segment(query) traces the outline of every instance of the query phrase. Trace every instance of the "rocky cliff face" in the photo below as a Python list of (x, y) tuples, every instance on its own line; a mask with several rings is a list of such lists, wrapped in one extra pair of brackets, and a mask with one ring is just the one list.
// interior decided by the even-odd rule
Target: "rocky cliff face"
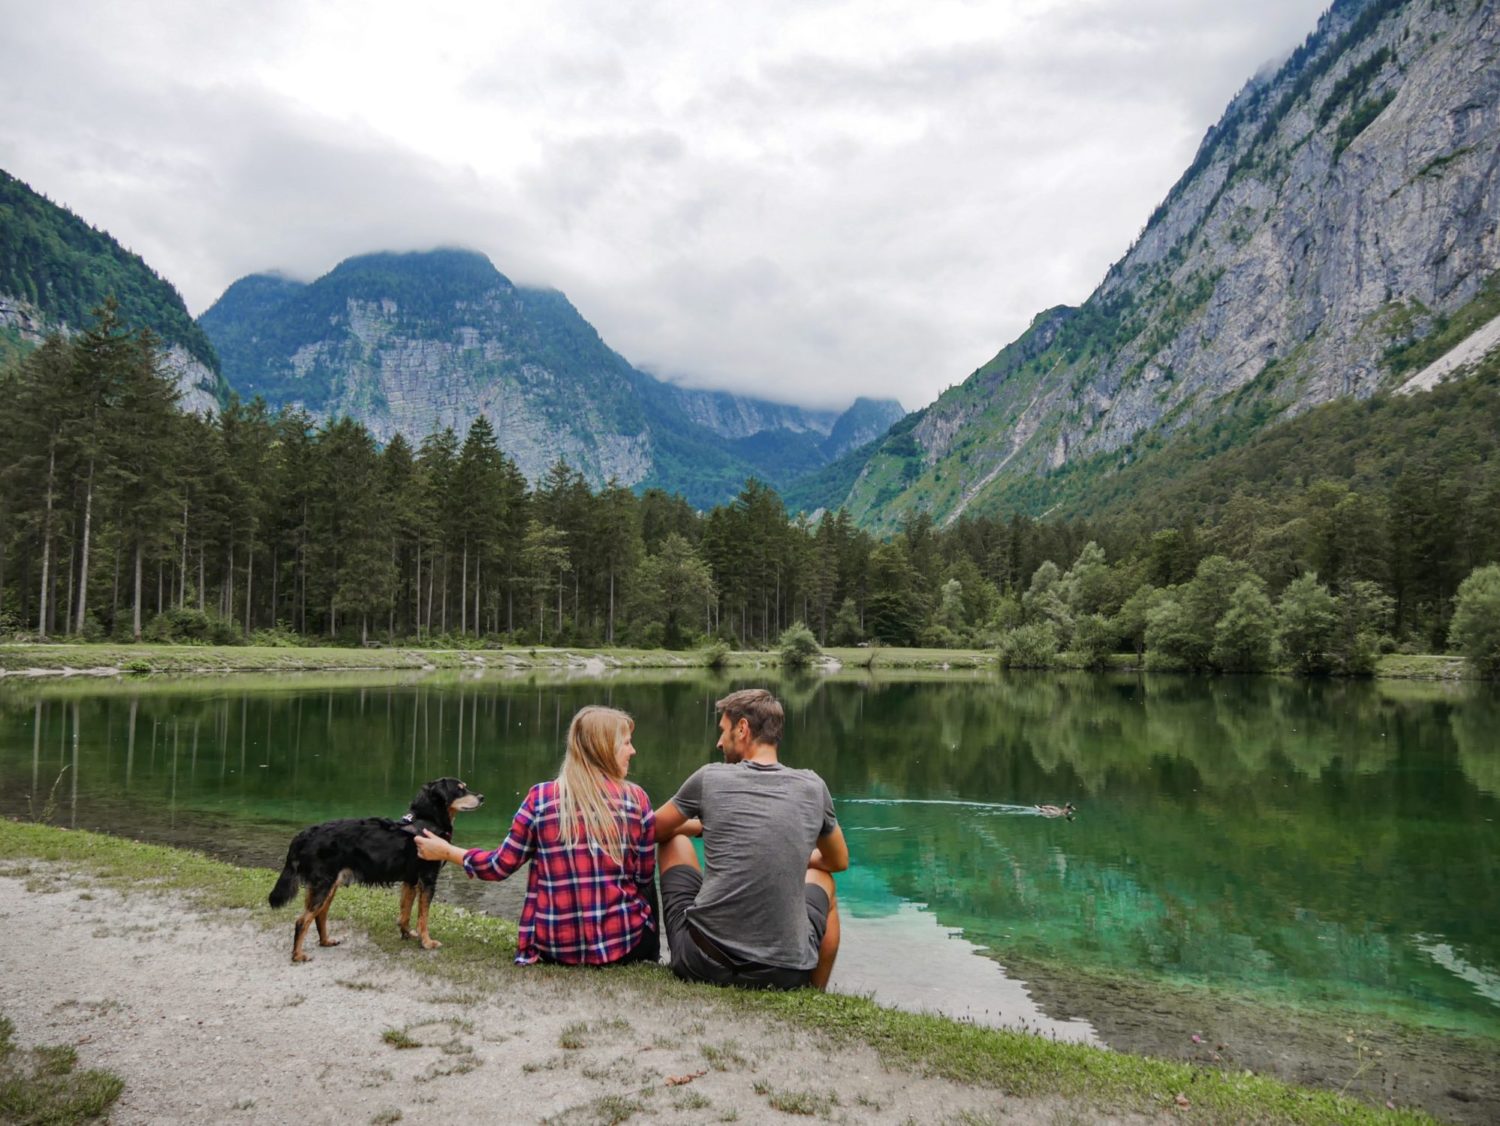
[[(160, 351), (161, 367), (172, 374), (180, 394), (180, 409), (200, 414), (220, 410), (224, 404), (221, 382), (217, 374), (179, 343), (170, 343)], [(73, 326), (50, 318), (37, 307), (12, 296), (0, 295), (0, 339), (8, 340), (10, 347), (0, 348), (0, 360), (8, 353), (23, 353), (41, 344), (50, 333), (57, 332), (67, 335), (77, 330)]]
[(878, 524), (916, 506), (946, 518), (1004, 503), (1018, 478), (1030, 478), (1029, 495), (1047, 500), (1034, 478), (1085, 458), (1130, 460), (1140, 439), (1213, 418), (1235, 419), (1244, 429), (1339, 396), (1367, 396), (1400, 383), (1388, 355), (1475, 299), (1500, 267), (1500, 14), (1492, 0), (1338, 0), (1306, 42), (1272, 78), (1245, 86), (1204, 141), (1194, 162), (1154, 215), (1138, 241), (1079, 310), (1052, 310), (967, 382), (942, 397), (870, 460), (847, 500), (858, 516)]
[[(272, 406), (299, 405), (318, 419), (346, 415), (361, 421), (382, 441), (401, 431), (412, 443), (447, 425), (462, 435), (480, 413), (493, 423), (500, 446), (534, 483), (561, 457), (594, 484), (659, 485), (706, 504), (728, 498), (749, 474), (777, 481), (791, 469), (824, 463), (836, 455), (829, 439), (848, 414), (844, 429), (861, 433), (901, 412), (897, 404), (864, 404), (845, 412), (820, 412), (723, 393), (686, 390), (653, 379), (612, 351), (560, 292), (515, 287), (482, 254), (446, 249), (422, 254), (379, 254), (350, 259), (308, 286), (268, 274), (237, 281), (199, 320), (222, 357), (227, 379), (242, 396), (262, 395)], [(737, 440), (771, 432), (796, 444), (796, 458), (774, 457), (776, 443), (740, 446)]]
[(88, 326), (91, 312), (111, 296), (117, 300), (122, 321), (131, 328), (150, 328), (163, 343), (163, 363), (176, 376), (184, 409), (200, 412), (221, 408), (227, 395), (212, 346), (188, 314), (180, 295), (137, 255), (125, 249), (113, 237), (51, 201), (8, 173), (0, 170), (0, 362), (29, 351), (53, 332), (72, 334)]

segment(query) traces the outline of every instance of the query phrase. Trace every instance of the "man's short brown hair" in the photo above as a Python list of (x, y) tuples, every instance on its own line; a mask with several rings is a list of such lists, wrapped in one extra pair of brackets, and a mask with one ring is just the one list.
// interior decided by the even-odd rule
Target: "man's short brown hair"
[(778, 747), (784, 726), (785, 715), (782, 703), (766, 689), (744, 689), (730, 694), (715, 703), (717, 713), (728, 717), (732, 727), (742, 718), (747, 721), (752, 741)]

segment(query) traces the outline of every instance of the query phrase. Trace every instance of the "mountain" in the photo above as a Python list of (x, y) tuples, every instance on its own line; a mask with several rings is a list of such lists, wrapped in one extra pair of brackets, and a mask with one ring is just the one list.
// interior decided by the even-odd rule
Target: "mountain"
[(113, 294), (127, 326), (151, 328), (164, 343), (163, 359), (177, 377), (184, 408), (196, 411), (216, 409), (226, 401), (227, 389), (219, 375), (219, 361), (208, 338), (189, 315), (180, 295), (138, 256), (126, 250), (115, 239), (42, 196), (21, 181), (0, 170), (0, 360), (32, 348), (53, 331), (79, 331), (89, 323), (91, 310)]
[(752, 474), (777, 485), (830, 461), (854, 441), (867, 440), (904, 413), (896, 403), (861, 400), (844, 412), (816, 411), (720, 392), (690, 390), (657, 380), (612, 351), (560, 291), (514, 286), (484, 255), (465, 250), (446, 249), (407, 254), (379, 253), (350, 258), (307, 285), (278, 275), (256, 275), (236, 281), (198, 321), (221, 356), (227, 381), (242, 397), (261, 396), (272, 406), (298, 405), (317, 418), (351, 415), (384, 441), (399, 431), (415, 442), (444, 425), (463, 433), (481, 412), (493, 423), (501, 447), (534, 483), (561, 457), (597, 486), (613, 478), (626, 485), (663, 487), (703, 506), (727, 500)]
[(1169, 447), (1175, 437), (1215, 432), (1220, 444), (1241, 444), (1266, 427), (1332, 399), (1392, 393), (1464, 331), (1480, 330), (1500, 314), (1500, 161), (1500, 15), (1493, 0), (1337, 0), (1300, 48), (1270, 76), (1249, 81), (1206, 135), (1193, 162), (1150, 218), (1140, 237), (1082, 306), (1044, 310), (1017, 340), (933, 404), (897, 424), (877, 445), (799, 485), (798, 498), (807, 507), (844, 505), (864, 525), (887, 528), (915, 509), (946, 522), (965, 512), (1082, 512), (1102, 481)]

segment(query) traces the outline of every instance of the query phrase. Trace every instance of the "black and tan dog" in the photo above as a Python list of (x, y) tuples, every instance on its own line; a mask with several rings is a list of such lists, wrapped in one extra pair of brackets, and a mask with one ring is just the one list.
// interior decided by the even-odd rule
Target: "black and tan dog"
[(398, 924), (403, 938), (413, 937), (408, 925), (414, 898), (418, 904), (417, 936), (425, 950), (442, 945), (428, 934), (428, 914), (442, 862), (420, 860), (413, 839), (425, 829), (451, 841), (454, 813), (478, 809), (484, 796), (469, 791), (465, 783), (455, 778), (442, 778), (423, 784), (403, 819), (373, 818), (334, 820), (303, 829), (291, 841), (284, 867), (267, 900), (274, 909), (290, 901), (301, 884), (307, 888), (304, 910), (295, 922), (292, 962), (309, 960), (303, 949), (309, 924), (316, 923), (320, 947), (339, 944), (328, 935), (327, 915), (337, 889), (346, 884), (402, 885)]

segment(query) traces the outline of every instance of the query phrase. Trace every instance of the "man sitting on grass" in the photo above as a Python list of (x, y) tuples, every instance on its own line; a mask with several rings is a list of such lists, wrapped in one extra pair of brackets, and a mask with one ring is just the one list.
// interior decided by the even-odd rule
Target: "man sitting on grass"
[[(826, 784), (814, 771), (785, 767), (777, 756), (785, 716), (781, 703), (764, 689), (746, 689), (717, 701), (720, 733), (717, 746), (726, 761), (705, 765), (685, 781), (675, 796), (655, 812), (664, 929), (670, 944), (672, 970), (684, 980), (765, 988), (826, 987), (838, 949), (840, 931), (832, 873), (848, 868), (849, 854)], [(704, 870), (688, 837), (701, 834), (704, 844)]]

